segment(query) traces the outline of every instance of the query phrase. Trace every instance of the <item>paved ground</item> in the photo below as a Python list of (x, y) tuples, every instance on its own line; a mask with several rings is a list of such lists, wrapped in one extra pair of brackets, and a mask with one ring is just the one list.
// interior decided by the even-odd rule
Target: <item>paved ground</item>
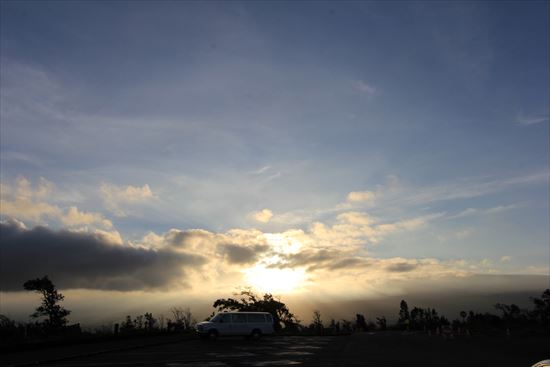
[(545, 359), (550, 359), (550, 338), (490, 337), (480, 336), (446, 339), (440, 336), (431, 336), (421, 333), (416, 334), (410, 333), (389, 332), (387, 333), (361, 333), (352, 335), (340, 343), (334, 343), (312, 358), (308, 364), (318, 366), (363, 366), (367, 367), (390, 366), (408, 366), (430, 367), (443, 366), (454, 367), (477, 366), (487, 367), (491, 366), (530, 367), (536, 362)]
[(447, 339), (423, 334), (403, 334), (398, 332), (386, 333), (362, 333), (349, 336), (317, 337), (266, 337), (259, 341), (246, 340), (242, 338), (221, 338), (216, 341), (186, 340), (160, 345), (152, 345), (79, 357), (45, 364), (45, 366), (84, 367), (116, 366), (211, 367), (250, 366), (372, 366), (501, 366), (528, 367), (540, 360), (550, 358), (550, 338), (533, 338), (479, 337)]
[(103, 354), (54, 363), (58, 366), (74, 367), (103, 366), (134, 366), (193, 367), (197, 366), (214, 367), (239, 366), (276, 366), (301, 365), (317, 352), (323, 349), (335, 339), (331, 337), (266, 337), (259, 341), (247, 340), (243, 338), (232, 337), (234, 338), (221, 338), (215, 341), (191, 340), (178, 343)]

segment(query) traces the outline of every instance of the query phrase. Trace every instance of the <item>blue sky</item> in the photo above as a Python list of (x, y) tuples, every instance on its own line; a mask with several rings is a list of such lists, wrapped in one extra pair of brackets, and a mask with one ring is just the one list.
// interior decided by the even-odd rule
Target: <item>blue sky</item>
[[(333, 250), (354, 246), (345, 256), (412, 262), (433, 258), (456, 270), (478, 273), (547, 274), (550, 257), (549, 235), (550, 4), (546, 2), (127, 2), (9, 2), (1, 4), (1, 143), (2, 217), (22, 221), (29, 231), (37, 225), (83, 232), (116, 234), (123, 247), (138, 243), (147, 248), (147, 233), (165, 238), (170, 230), (200, 229), (223, 236), (233, 229), (279, 234), (301, 229), (316, 249), (326, 239)], [(338, 225), (362, 226), (357, 239), (350, 234), (356, 227), (340, 230)], [(331, 230), (322, 238), (314, 230), (319, 223)]]

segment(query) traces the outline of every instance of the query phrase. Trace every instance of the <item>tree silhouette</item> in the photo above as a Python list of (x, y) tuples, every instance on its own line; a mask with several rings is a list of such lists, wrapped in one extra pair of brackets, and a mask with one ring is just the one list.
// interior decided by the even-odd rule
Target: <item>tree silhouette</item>
[(550, 289), (546, 289), (542, 294), (541, 298), (531, 298), (534, 304), (534, 309), (531, 313), (531, 317), (539, 322), (545, 326), (550, 325)]
[(407, 325), (410, 321), (410, 316), (407, 303), (405, 300), (401, 300), (400, 305), (398, 324), (404, 326), (402, 325)]
[(323, 324), (320, 311), (316, 310), (313, 313), (312, 326), (315, 331), (320, 332), (322, 331), (324, 327)]
[(515, 321), (525, 316), (525, 312), (518, 307), (517, 305), (513, 304), (509, 305), (498, 303), (493, 306), (497, 309), (502, 312), (502, 316), (503, 320), (510, 322), (511, 321)]
[(359, 330), (367, 331), (368, 328), (364, 315), (358, 314), (356, 314), (356, 329)]
[(196, 322), (189, 307), (184, 308), (182, 307), (174, 307), (169, 311), (171, 311), (174, 319), (174, 326), (176, 330), (187, 330), (192, 329)]
[(298, 323), (298, 321), (285, 304), (275, 299), (272, 295), (267, 293), (261, 298), (251, 291), (250, 290), (246, 290), (234, 295), (241, 297), (239, 299), (231, 298), (223, 299), (219, 299), (214, 302), (213, 307), (217, 308), (219, 312), (226, 310), (237, 311), (260, 312), (268, 312), (272, 314), (274, 321), (274, 326), (275, 330), (281, 330), (282, 328), (281, 324), (285, 324), (285, 328), (295, 328)]
[(462, 319), (462, 323), (464, 324), (465, 323), (465, 319), (467, 315), (467, 312), (466, 311), (462, 311), (461, 310), (460, 315)]
[(135, 330), (135, 326), (130, 315), (126, 315), (126, 320), (122, 322), (120, 328), (121, 332), (125, 333), (129, 333)]
[(46, 274), (44, 277), (26, 281), (23, 285), (24, 289), (30, 291), (34, 291), (42, 295), (42, 303), (31, 316), (32, 318), (47, 317), (43, 324), (46, 328), (57, 329), (61, 328), (66, 325), (67, 321), (66, 317), (71, 313), (57, 303), (63, 301), (64, 297), (61, 293), (58, 292), (55, 286)]
[(340, 322), (337, 322), (335, 319), (331, 319), (329, 326), (329, 327), (332, 331), (337, 333), (340, 332)]
[(147, 331), (151, 331), (155, 329), (156, 328), (157, 320), (157, 319), (153, 317), (152, 313), (145, 313), (144, 315), (145, 323), (144, 321), (144, 326)]
[(380, 317), (376, 317), (377, 322), (378, 326), (381, 330), (386, 330), (387, 326), (387, 321), (384, 315)]

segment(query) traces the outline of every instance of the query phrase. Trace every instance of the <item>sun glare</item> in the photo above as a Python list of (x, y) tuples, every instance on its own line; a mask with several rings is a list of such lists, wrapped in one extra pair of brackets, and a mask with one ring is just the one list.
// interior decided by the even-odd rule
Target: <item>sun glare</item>
[(305, 278), (305, 273), (303, 269), (275, 269), (267, 268), (263, 265), (258, 265), (251, 268), (244, 270), (246, 280), (250, 286), (260, 292), (279, 293), (292, 293), (299, 289), (303, 283)]

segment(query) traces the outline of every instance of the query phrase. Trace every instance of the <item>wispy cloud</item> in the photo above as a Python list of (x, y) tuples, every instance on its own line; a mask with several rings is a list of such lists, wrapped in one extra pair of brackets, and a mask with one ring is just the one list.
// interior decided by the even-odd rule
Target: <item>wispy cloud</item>
[(100, 191), (106, 208), (118, 216), (127, 216), (127, 211), (122, 208), (128, 205), (146, 202), (155, 198), (148, 184), (143, 185), (142, 187), (129, 185), (127, 186), (119, 186), (105, 183), (100, 186)]
[(350, 202), (361, 202), (372, 201), (375, 197), (376, 196), (374, 192), (370, 191), (353, 191), (355, 192), (350, 192), (347, 196), (347, 201)]
[(354, 90), (358, 91), (358, 92), (366, 94), (370, 96), (377, 94), (377, 88), (376, 88), (370, 84), (362, 80), (357, 80), (352, 83)]
[(550, 172), (547, 168), (530, 174), (497, 179), (477, 178), (474, 177), (430, 186), (417, 188), (411, 187), (408, 188), (404, 187), (398, 191), (392, 200), (398, 200), (401, 205), (414, 205), (425, 204), (438, 201), (466, 199), (479, 197), (512, 189), (525, 185), (533, 185), (547, 183), (550, 178)]
[(271, 219), (273, 217), (273, 213), (271, 210), (267, 209), (263, 209), (263, 210), (257, 212), (253, 212), (252, 215), (253, 218), (257, 221), (263, 223), (268, 223)]
[[(340, 213), (355, 208), (387, 209), (392, 208), (398, 211), (408, 210), (412, 208), (423, 210), (433, 202), (454, 201), (458, 202), (470, 199), (507, 191), (520, 189), (524, 186), (539, 185), (550, 181), (550, 170), (541, 170), (526, 175), (514, 176), (502, 178), (472, 177), (444, 182), (436, 185), (420, 186), (410, 186), (400, 180), (395, 176), (389, 176), (388, 184), (377, 186), (376, 190), (355, 191), (348, 193), (345, 201), (338, 203), (331, 207), (308, 210), (303, 209), (277, 214), (277, 222), (292, 225), (310, 223), (321, 217), (325, 217), (333, 213)], [(450, 219), (464, 217), (472, 215), (486, 215), (499, 213), (517, 208), (517, 203), (486, 208), (467, 208), (454, 214), (450, 213), (445, 216)]]
[(509, 205), (502, 205), (494, 207), (488, 208), (468, 208), (456, 214), (448, 216), (448, 218), (453, 219), (471, 216), (474, 215), (482, 215), (495, 214), (503, 212), (517, 208), (517, 205), (513, 204)]
[(531, 115), (527, 115), (519, 114), (516, 120), (519, 125), (525, 126), (537, 124), (548, 121), (550, 120), (550, 115), (548, 114)]
[(260, 175), (266, 172), (272, 168), (268, 165), (266, 165), (256, 170), (251, 172), (251, 173), (256, 175)]

